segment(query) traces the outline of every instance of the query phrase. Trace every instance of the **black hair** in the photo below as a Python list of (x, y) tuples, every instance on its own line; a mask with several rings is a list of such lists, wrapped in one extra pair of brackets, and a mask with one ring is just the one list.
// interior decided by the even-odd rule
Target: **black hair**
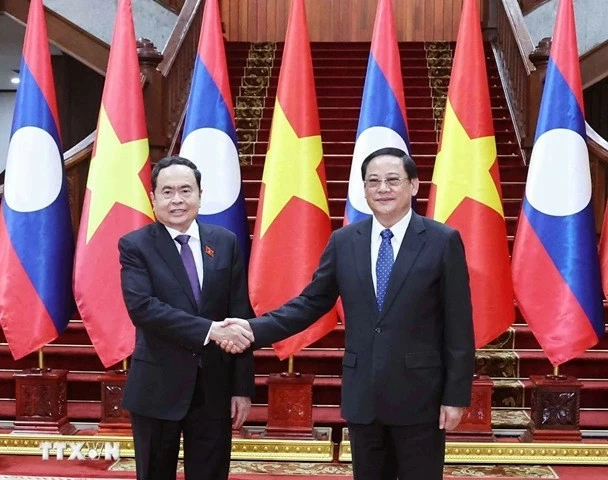
[(197, 168), (195, 164), (189, 160), (183, 157), (177, 155), (174, 155), (163, 158), (153, 166), (151, 178), (152, 188), (153, 193), (156, 189), (158, 176), (161, 170), (170, 166), (175, 165), (183, 165), (188, 167), (192, 169), (194, 174), (199, 191), (201, 191), (201, 172)]
[(369, 154), (362, 163), (361, 168), (361, 173), (363, 181), (365, 181), (367, 167), (372, 160), (379, 156), (387, 155), (396, 157), (402, 160), (404, 169), (410, 179), (418, 178), (417, 168), (415, 163), (411, 156), (401, 149), (393, 147), (386, 147), (377, 150)]

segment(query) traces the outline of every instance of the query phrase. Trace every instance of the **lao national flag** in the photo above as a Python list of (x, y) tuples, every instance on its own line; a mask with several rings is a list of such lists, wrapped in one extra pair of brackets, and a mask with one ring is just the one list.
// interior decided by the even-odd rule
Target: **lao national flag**
[(588, 152), (585, 140), (585, 126), (583, 102), (572, 0), (560, 0), (554, 35), (540, 110), (535, 142), (530, 163), (525, 195), (516, 236), (512, 263), (515, 294), (523, 315), (551, 362), (557, 366), (577, 356), (598, 342), (604, 331), (604, 320), (599, 266), (591, 196), (591, 183)]
[(382, 0), (378, 2), (371, 48), (368, 63), (356, 140), (350, 175), (344, 222), (348, 224), (367, 218), (372, 213), (364, 197), (364, 187), (361, 175), (361, 166), (364, 159), (371, 153), (383, 147), (396, 147), (409, 154), (410, 152), (403, 84), (398, 46), (390, 0)]
[(2, 274), (0, 285), (0, 320), (13, 357), (18, 359), (44, 346), (63, 332), (75, 310), (71, 286), (74, 246), (60, 136), (58, 114), (42, 0), (31, 0), (20, 72), (20, 85), (17, 93), (6, 168), (4, 196), (0, 213), (0, 270)]
[(199, 212), (199, 219), (204, 222), (223, 226), (236, 234), (245, 258), (249, 258), (250, 238), (242, 187), (232, 100), (229, 83), (225, 51), (217, 0), (206, 1), (201, 32), (185, 122), (180, 156), (187, 158), (196, 164), (202, 175), (203, 200)]

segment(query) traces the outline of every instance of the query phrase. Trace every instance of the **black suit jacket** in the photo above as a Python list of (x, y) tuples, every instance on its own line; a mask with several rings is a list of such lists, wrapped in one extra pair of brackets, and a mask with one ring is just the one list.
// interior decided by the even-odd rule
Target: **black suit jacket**
[(234, 357), (224, 352), (212, 342), (203, 346), (212, 321), (220, 321), (227, 317), (252, 316), (248, 297), (245, 268), (235, 235), (224, 228), (206, 224), (199, 224), (204, 273), (200, 310), (197, 306), (182, 260), (171, 236), (162, 224), (155, 223), (123, 236), (119, 242), (122, 287), (125, 303), (136, 329), (136, 344), (124, 392), (123, 407), (138, 414), (166, 420), (180, 420), (186, 415), (192, 399), (200, 360), (203, 375), (205, 404), (212, 419), (230, 417), (230, 400), (232, 396), (252, 396), (254, 391), (253, 354), (249, 351)]
[(342, 416), (349, 422), (367, 424), (376, 419), (388, 425), (405, 425), (438, 421), (440, 405), (469, 406), (474, 366), (474, 344), (469, 281), (463, 245), (458, 232), (444, 225), (413, 213), (412, 217), (393, 267), (382, 311), (378, 312), (372, 278), (370, 244), (372, 223), (370, 219), (341, 228), (332, 234), (312, 281), (300, 295), (278, 309), (251, 321), (257, 347), (268, 345), (304, 329), (332, 307), (338, 296), (342, 298), (345, 314), (345, 351), (343, 359)]

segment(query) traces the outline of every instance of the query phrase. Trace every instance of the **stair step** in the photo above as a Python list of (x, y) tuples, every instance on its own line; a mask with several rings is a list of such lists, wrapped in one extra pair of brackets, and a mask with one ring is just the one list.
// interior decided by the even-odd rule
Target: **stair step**
[[(321, 134), (324, 145), (334, 142), (352, 142), (356, 137), (356, 131), (341, 129), (323, 129)], [(426, 142), (437, 143), (439, 139), (439, 133), (434, 128), (430, 130), (421, 130), (413, 129), (411, 122), (408, 122), (408, 132), (411, 142)], [(254, 141), (267, 142), (271, 130), (267, 128), (256, 130), (240, 128), (237, 131), (239, 137), (239, 141)], [(500, 132), (495, 132), (495, 140), (498, 146), (508, 144), (509, 148), (513, 148), (518, 151), (518, 143), (514, 132), (510, 131), (504, 131)]]
[[(344, 97), (318, 96), (318, 104), (319, 108), (326, 108), (330, 107), (337, 108), (361, 108), (361, 96)], [(433, 108), (433, 99), (428, 95), (424, 96), (406, 97), (406, 108)], [(493, 108), (507, 108), (506, 98), (500, 96), (495, 96), (490, 99)]]
[[(505, 164), (522, 165), (522, 161), (520, 155), (520, 150), (517, 145), (510, 143), (504, 144), (497, 144), (497, 149), (500, 163)], [(431, 156), (429, 160), (434, 164), (439, 145), (433, 142), (410, 142), (411, 153), (419, 165), (420, 163), (420, 155)], [(325, 142), (323, 145), (323, 151), (324, 155), (349, 155), (352, 161), (352, 156), (355, 146), (355, 141), (343, 141), (341, 142)], [(268, 141), (258, 141), (247, 145), (248, 148), (253, 148), (254, 153), (261, 154), (266, 154), (268, 147)], [(246, 143), (241, 143), (242, 148)]]
[[(346, 201), (345, 198), (329, 198), (328, 203), (330, 216), (341, 216), (344, 214)], [(503, 204), (504, 214), (507, 216), (515, 217), (519, 215), (521, 204), (521, 199), (503, 199)], [(258, 202), (258, 197), (246, 198), (246, 207), (247, 215), (251, 216), (255, 216), (257, 212)], [(417, 199), (417, 210), (421, 215), (426, 211), (428, 200), (424, 198)]]
[[(530, 407), (531, 395), (531, 381), (527, 378), (503, 378), (493, 377), (494, 386), (492, 404), (493, 408), (502, 407)], [(67, 379), (67, 397), (69, 401), (84, 401), (95, 402), (101, 400), (101, 389), (100, 378), (103, 372), (69, 372)], [(341, 401), (341, 379), (340, 375), (328, 376), (316, 374), (313, 385), (313, 405), (339, 405)], [(583, 379), (581, 393), (581, 408), (608, 408), (608, 380), (602, 379)], [(15, 384), (13, 376), (18, 370), (1, 370), (0, 375), (0, 398), (15, 399)], [(252, 403), (261, 404), (268, 404), (268, 389), (267, 384), (268, 374), (257, 374), (255, 380), (255, 392)], [(299, 355), (296, 359), (296, 370), (301, 372), (299, 359), (303, 355)], [(272, 373), (280, 373), (285, 365), (279, 365), (279, 369)]]
[[(353, 112), (353, 116), (348, 118), (320, 118), (321, 134), (325, 129), (332, 130), (350, 129), (354, 135), (357, 129), (359, 112)], [(408, 128), (416, 130), (431, 130), (440, 129), (442, 121), (431, 118), (413, 118), (408, 115)], [(494, 128), (495, 132), (514, 132), (513, 124), (510, 118), (505, 117), (503, 118), (494, 118)], [(237, 119), (237, 126), (241, 128), (245, 128), (245, 123), (258, 122), (261, 129), (270, 129), (271, 121), (271, 117), (266, 117), (261, 119), (249, 119), (241, 118)]]
[[(313, 61), (313, 68), (315, 80), (325, 77), (338, 77), (342, 76), (353, 77), (365, 77), (367, 72), (367, 63), (356, 64), (350, 59), (332, 59), (330, 66), (326, 65), (330, 60), (326, 60), (324, 65), (315, 65)], [(449, 65), (428, 66), (426, 63), (418, 62), (410, 64), (407, 59), (401, 62), (401, 72), (404, 78), (415, 77), (449, 77), (453, 66)], [(281, 65), (281, 61), (275, 61), (272, 66), (249, 66), (244, 73), (242, 67), (228, 66), (229, 78), (237, 78), (242, 75), (261, 76), (265, 76), (269, 75), (278, 77)], [(488, 66), (486, 69), (489, 77), (498, 75), (498, 71), (496, 66)]]
[[(325, 166), (326, 174), (328, 179), (345, 179), (349, 178), (351, 164), (346, 162), (337, 165), (333, 164), (331, 156), (325, 156)], [(499, 165), (500, 176), (502, 181), (513, 182), (525, 182), (527, 172), (524, 166)], [(253, 157), (255, 164), (246, 166), (242, 170), (242, 174), (243, 178), (248, 180), (261, 179), (263, 169), (264, 155), (254, 155)], [(432, 177), (433, 165), (418, 165), (418, 172), (420, 180), (425, 181), (430, 181)]]
[[(59, 369), (73, 370), (76, 368), (82, 371), (104, 371), (104, 368), (95, 351), (92, 345), (68, 345), (52, 343), (44, 347), (45, 360), (49, 366)], [(26, 356), (17, 361), (13, 359), (6, 344), (0, 344), (0, 369), (19, 369), (36, 368), (38, 365), (38, 356), (36, 352)]]
[[(353, 149), (344, 153), (334, 153), (324, 152), (324, 159), (326, 168), (334, 166), (346, 166), (350, 167), (352, 163), (352, 155)], [(435, 163), (436, 153), (419, 153), (412, 149), (412, 155), (416, 162), (420, 174), (420, 169), (429, 168), (433, 168)], [(522, 159), (517, 155), (512, 154), (500, 155), (499, 153), (498, 158), (499, 167), (507, 167), (509, 166), (522, 169), (522, 172), (527, 172), (526, 167), (522, 165)], [(253, 166), (265, 164), (266, 152), (249, 154), (243, 151), (242, 155), (246, 156), (249, 163)], [(251, 168), (248, 164), (242, 168)]]
[[(525, 190), (525, 182), (503, 182), (501, 186), (502, 190), (503, 198), (511, 199), (517, 199), (521, 200)], [(348, 180), (327, 180), (328, 194), (330, 198), (346, 198), (348, 190)], [(258, 198), (260, 192), (261, 180), (244, 180), (243, 185), (245, 197), (252, 198)], [(420, 185), (418, 196), (421, 198), (428, 198), (431, 182), (429, 181), (422, 181)]]
[[(364, 83), (360, 81), (360, 84), (350, 85), (333, 84), (325, 85), (316, 84), (316, 92), (318, 98), (331, 96), (332, 97), (348, 97), (357, 96), (361, 99)], [(432, 87), (428, 81), (418, 85), (406, 84), (404, 85), (406, 104), (408, 106), (408, 99), (412, 97), (422, 97), (426, 96), (443, 97), (447, 94), (447, 83), (444, 84), (442, 92)], [(272, 84), (267, 86), (265, 92), (266, 101), (273, 103), (276, 96), (277, 85), (274, 81)], [(504, 92), (501, 85), (490, 85), (490, 93), (491, 97), (498, 96), (504, 97)], [(239, 94), (242, 84), (240, 78), (231, 80), (231, 90), (234, 95)], [(258, 91), (255, 96), (260, 96)]]
[[(333, 442), (340, 442), (341, 430), (347, 425), (341, 416), (339, 406), (333, 405), (331, 406), (314, 406), (312, 418), (315, 425), (320, 427), (329, 426), (333, 428)], [(493, 428), (511, 428), (520, 429), (525, 428), (526, 421), (529, 417), (529, 409), (511, 408), (509, 409), (493, 410)], [(69, 401), (67, 410), (68, 416), (73, 422), (98, 422), (101, 414), (101, 406), (99, 402)], [(580, 427), (584, 430), (608, 430), (608, 411), (599, 409), (583, 409), (580, 413)], [(245, 425), (262, 425), (266, 423), (268, 418), (268, 407), (264, 405), (257, 405), (253, 404)], [(0, 399), (0, 418), (13, 419), (15, 414), (15, 401), (11, 399)], [(520, 419), (515, 421), (510, 421), (511, 418)], [(505, 423), (503, 419), (508, 419)]]
[[(493, 377), (514, 378), (526, 378), (531, 375), (548, 374), (553, 371), (552, 365), (541, 350), (519, 350), (515, 352), (511, 350), (479, 350), (476, 355), (477, 361), (476, 372)], [(302, 373), (313, 373), (319, 375), (340, 375), (343, 349), (307, 349), (305, 354), (297, 355), (295, 361), (295, 368)], [(603, 380), (606, 376), (605, 364), (608, 360), (608, 351), (592, 351), (586, 352), (579, 357), (568, 362), (560, 367), (560, 373), (581, 378)], [(256, 373), (265, 374), (281, 371), (287, 367), (280, 362), (272, 350), (259, 350), (255, 352)]]
[[(514, 324), (510, 329), (483, 349), (513, 349), (517, 350), (526, 349), (540, 349), (539, 345), (516, 305), (515, 310), (516, 315)], [(84, 326), (82, 320), (71, 320), (63, 334), (52, 342), (53, 345), (63, 345), (90, 346), (91, 342)], [(313, 344), (310, 348), (342, 348), (344, 344), (344, 325), (340, 323), (324, 337)], [(608, 350), (608, 303), (604, 303), (604, 308), (606, 327), (606, 334), (592, 350)], [(0, 344), (6, 346), (6, 339), (1, 329), (0, 332)]]
[[(319, 117), (321, 121), (328, 119), (355, 119), (358, 121), (360, 114), (360, 106), (350, 107), (318, 107)], [(434, 120), (438, 118), (436, 115), (436, 109), (429, 107), (413, 107), (407, 106), (407, 113), (408, 123), (410, 120), (423, 119), (427, 119)], [(494, 107), (492, 110), (494, 121), (501, 119), (506, 119), (510, 120), (508, 109), (504, 107)], [(266, 105), (263, 109), (263, 119), (272, 119), (273, 109), (274, 105), (270, 106)]]

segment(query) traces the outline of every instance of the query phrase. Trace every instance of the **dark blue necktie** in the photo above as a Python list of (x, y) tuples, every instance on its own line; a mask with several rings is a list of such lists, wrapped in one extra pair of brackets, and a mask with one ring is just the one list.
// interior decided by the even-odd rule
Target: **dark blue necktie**
[(190, 235), (181, 234), (175, 237), (175, 240), (181, 245), (181, 249), (180, 253), (182, 261), (186, 270), (197, 305), (200, 305), (201, 288), (199, 282), (198, 275), (194, 258), (192, 251), (188, 243)]
[(380, 234), (382, 238), (381, 244), (379, 250), (376, 266), (377, 294), (377, 302), (378, 310), (381, 311), (383, 306), (394, 261), (394, 257), (391, 239), (394, 235), (390, 229), (385, 229)]

